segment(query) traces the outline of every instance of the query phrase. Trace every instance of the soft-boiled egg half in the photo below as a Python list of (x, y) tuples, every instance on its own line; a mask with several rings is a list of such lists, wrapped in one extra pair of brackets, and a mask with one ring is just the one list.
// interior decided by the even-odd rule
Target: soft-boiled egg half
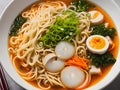
[(103, 22), (104, 20), (104, 15), (100, 12), (96, 10), (92, 10), (94, 11), (89, 11), (90, 17), (91, 15), (90, 20), (92, 24), (99, 24)]
[(108, 39), (103, 36), (99, 35), (93, 35), (89, 37), (88, 38), (86, 41), (87, 48), (93, 53), (98, 54), (103, 54), (107, 51), (109, 47), (109, 43)]

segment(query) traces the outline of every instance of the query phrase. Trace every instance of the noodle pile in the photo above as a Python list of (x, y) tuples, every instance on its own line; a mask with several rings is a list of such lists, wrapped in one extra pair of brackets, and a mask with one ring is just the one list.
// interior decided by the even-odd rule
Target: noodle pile
[[(10, 57), (15, 67), (17, 67), (15, 63), (16, 61), (20, 61), (19, 62), (23, 68), (27, 69), (26, 70), (25, 72), (21, 72), (18, 68), (17, 70), (20, 75), (26, 80), (31, 81), (36, 81), (38, 86), (42, 89), (50, 89), (52, 85), (53, 86), (58, 86), (65, 87), (62, 83), (60, 79), (60, 72), (56, 73), (52, 73), (46, 70), (45, 67), (42, 62), (42, 58), (46, 55), (50, 53), (55, 52), (55, 50), (56, 49), (52, 48), (47, 49), (43, 47), (39, 47), (38, 43), (40, 39), (43, 35), (48, 29), (54, 23), (57, 16), (62, 15), (60, 14), (68, 9), (66, 5), (62, 2), (61, 1), (57, 1), (55, 2), (45, 2), (34, 4), (30, 8), (23, 12), (22, 11), (22, 16), (28, 19), (26, 23), (23, 24), (21, 28), (20, 28), (17, 36), (13, 36), (9, 38), (9, 46), (8, 50), (10, 54)], [(87, 54), (86, 52), (87, 48), (86, 47), (85, 42), (87, 38), (90, 34), (91, 33), (90, 26), (90, 22), (89, 18), (88, 13), (84, 12), (80, 12), (80, 13), (75, 12), (76, 14), (80, 19), (79, 29), (81, 30), (81, 33), (76, 35), (72, 40), (74, 43), (76, 51), (76, 55), (86, 58), (87, 58)]]

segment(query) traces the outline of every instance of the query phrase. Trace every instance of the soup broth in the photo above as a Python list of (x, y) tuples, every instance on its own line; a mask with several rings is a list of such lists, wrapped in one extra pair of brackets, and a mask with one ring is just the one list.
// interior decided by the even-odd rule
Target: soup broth
[[(105, 77), (109, 72), (113, 65), (108, 65), (110, 66), (104, 67), (102, 69), (102, 75), (98, 76), (100, 75), (94, 75), (92, 76), (92, 80), (90, 86), (91, 86), (97, 83)], [(97, 10), (101, 12), (102, 12), (102, 13), (105, 17), (105, 22), (109, 22), (109, 26), (112, 27), (116, 28), (115, 27), (114, 23), (111, 18), (107, 13), (107, 12), (104, 11), (100, 6), (96, 5), (96, 7), (91, 10)], [(119, 39), (118, 34), (116, 31), (116, 36), (114, 37), (113, 42), (115, 42), (115, 46), (116, 45), (114, 49), (114, 50), (111, 51), (111, 53), (115, 56), (113, 57), (117, 58), (119, 45)]]
[[(18, 28), (18, 30), (14, 32), (15, 31), (11, 31), (11, 33), (7, 36), (9, 37), (8, 42), (8, 51), (12, 62), (17, 71), (25, 81), (38, 88), (43, 89), (57, 90), (70, 89), (78, 89), (80, 90), (94, 85), (104, 78), (109, 72), (116, 61), (110, 61), (114, 62), (104, 66), (95, 66), (94, 63), (91, 63), (93, 58), (90, 57), (89, 53), (95, 54), (96, 55), (95, 51), (91, 51), (87, 45), (86, 44), (86, 40), (91, 36), (94, 29), (93, 27), (100, 25), (105, 25), (104, 28), (108, 28), (105, 30), (115, 30), (115, 33), (113, 37), (108, 34), (106, 35), (105, 36), (100, 34), (100, 36), (103, 36), (105, 39), (107, 35), (108, 36), (112, 43), (112, 45), (109, 41), (107, 37), (107, 39), (109, 43), (109, 47), (105, 53), (101, 55), (100, 52), (96, 52), (98, 53), (96, 54), (101, 56), (107, 53), (107, 52), (112, 53), (109, 55), (113, 55), (112, 60), (115, 60), (117, 57), (119, 45), (119, 40), (116, 28), (110, 16), (99, 6), (91, 2), (87, 2), (88, 8), (90, 3), (91, 7), (89, 10), (81, 11), (74, 10), (79, 7), (74, 5), (76, 4), (71, 5), (72, 0), (59, 0), (61, 1), (55, 0), (42, 0), (40, 1), (35, 3), (31, 5), (21, 12), (20, 15), (19, 19), (15, 19), (15, 20), (11, 27), (15, 29)], [(79, 82), (79, 83), (72, 87), (69, 86), (69, 83), (67, 79), (65, 81), (64, 77), (68, 74), (64, 73), (65, 68), (66, 72), (72, 76), (66, 76), (69, 77), (74, 80), (74, 78), (71, 73), (66, 71), (70, 68), (70, 66), (80, 69), (79, 74), (85, 77), (82, 82), (82, 80), (77, 81)], [(99, 68), (101, 72), (96, 72), (98, 73), (91, 74), (91, 67), (92, 65)], [(97, 21), (96, 20), (92, 22), (91, 19), (96, 19), (98, 15), (98, 11), (105, 18), (103, 20)], [(92, 14), (89, 14), (93, 11), (96, 11), (93, 16), (95, 18), (92, 18)], [(76, 75), (78, 76), (74, 76), (80, 78), (80, 76)], [(22, 25), (20, 26), (14, 26), (16, 25)], [(70, 81), (72, 84), (73, 85), (72, 81)], [(83, 1), (85, 0), (81, 0), (79, 1)], [(18, 22), (22, 22), (22, 24), (20, 23)], [(101, 15), (100, 18), (102, 19)], [(59, 34), (60, 29), (61, 31)], [(62, 31), (66, 30), (65, 32)], [(15, 24), (16, 21), (17, 24)], [(18, 20), (23, 20), (21, 21)], [(74, 22), (72, 23), (69, 22)], [(86, 81), (87, 83), (84, 82)]]

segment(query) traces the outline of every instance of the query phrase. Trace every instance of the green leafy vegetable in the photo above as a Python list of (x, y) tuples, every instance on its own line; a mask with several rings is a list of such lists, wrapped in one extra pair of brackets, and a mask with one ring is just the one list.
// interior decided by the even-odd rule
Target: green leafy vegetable
[(90, 53), (89, 54), (91, 61), (92, 59), (91, 64), (92, 64), (96, 66), (97, 67), (103, 67), (108, 65), (111, 64), (115, 63), (116, 60), (110, 52), (106, 52), (105, 54), (101, 55)]
[(96, 35), (109, 36), (112, 38), (115, 36), (115, 29), (113, 28), (105, 28), (105, 25), (103, 24), (99, 24), (101, 25), (94, 25), (91, 27), (93, 30), (91, 34), (92, 35)]
[(72, 5), (75, 5), (76, 7), (76, 11), (78, 12), (87, 11), (94, 6), (90, 4), (86, 1), (88, 0), (77, 0), (73, 2), (72, 1)]
[[(49, 29), (45, 34), (45, 35), (42, 36), (40, 40), (40, 42), (41, 42), (44, 44), (42, 45), (48, 48), (53, 47), (55, 47), (59, 41), (66, 41), (71, 42), (72, 38), (76, 33), (80, 33), (80, 30), (78, 28), (79, 20), (76, 16), (76, 15), (73, 11), (69, 10), (65, 11), (67, 12), (63, 12), (63, 17), (59, 16), (56, 17), (56, 21)], [(41, 46), (41, 43), (40, 44), (39, 42), (40, 46)]]
[(12, 36), (16, 35), (19, 29), (20, 27), (21, 29), (21, 26), (28, 20), (20, 15), (18, 16), (17, 17), (13, 23), (10, 29), (10, 34), (8, 35)]

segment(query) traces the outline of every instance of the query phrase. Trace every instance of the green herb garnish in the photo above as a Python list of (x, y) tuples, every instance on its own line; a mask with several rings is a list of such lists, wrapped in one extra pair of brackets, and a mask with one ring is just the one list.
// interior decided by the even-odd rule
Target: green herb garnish
[(58, 42), (62, 41), (66, 41), (71, 42), (72, 38), (76, 33), (80, 33), (80, 32), (79, 28), (78, 30), (79, 18), (77, 18), (75, 13), (73, 11), (69, 10), (66, 11), (62, 13), (63, 15), (63, 17), (59, 16), (56, 17), (56, 21), (49, 29), (45, 34), (45, 36), (44, 34), (40, 40), (40, 42), (43, 42), (43, 46), (48, 47), (46, 48), (54, 47), (56, 46)]
[(90, 53), (89, 54), (91, 61), (92, 59), (91, 64), (92, 64), (96, 66), (97, 67), (102, 67), (106, 66), (110, 64), (112, 64), (116, 62), (116, 60), (110, 52), (106, 52), (106, 53), (101, 55)]
[[(95, 7), (86, 1), (88, 0), (77, 0), (73, 2), (72, 1), (72, 6), (73, 4), (76, 8), (76, 9), (77, 12), (88, 11), (90, 8)], [(72, 9), (72, 8), (71, 7), (71, 9)]]
[(18, 15), (20, 16), (16, 16), (18, 17), (16, 18), (11, 26), (9, 35), (12, 36), (16, 35), (19, 29), (20, 27), (21, 29), (21, 26), (28, 20), (25, 18), (21, 16), (23, 15)]
[(92, 35), (96, 35), (109, 36), (112, 38), (115, 36), (115, 29), (113, 28), (106, 28), (104, 24), (99, 24), (101, 25), (94, 25), (91, 27), (93, 30), (91, 34)]

